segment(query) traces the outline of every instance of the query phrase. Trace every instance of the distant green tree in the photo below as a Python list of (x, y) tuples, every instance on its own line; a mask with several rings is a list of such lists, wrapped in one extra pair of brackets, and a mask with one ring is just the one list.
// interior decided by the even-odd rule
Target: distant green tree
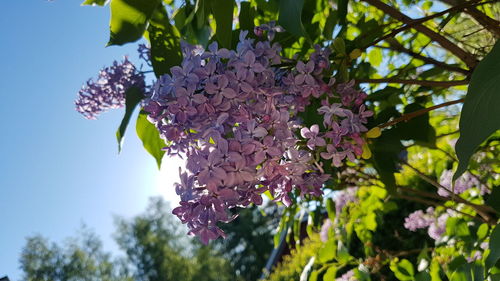
[(233, 222), (221, 226), (228, 236), (224, 239), (220, 239), (216, 240), (217, 246), (224, 255), (231, 263), (239, 276), (245, 280), (250, 281), (257, 280), (261, 275), (269, 256), (273, 249), (273, 235), (280, 218), (278, 208), (275, 204), (269, 204), (261, 208), (254, 206), (250, 208), (240, 210), (238, 216)]
[(75, 280), (84, 281), (105, 280), (103, 281), (133, 280), (128, 272), (127, 265), (119, 260), (112, 260), (110, 254), (103, 251), (101, 240), (91, 231), (84, 229), (77, 238), (72, 238), (67, 240), (64, 246), (60, 246), (54, 243), (50, 243), (47, 239), (39, 235), (27, 238), (27, 242), (22, 252), (20, 260), (21, 268), (24, 273), (23, 280), (32, 281), (50, 280), (53, 281), (70, 281)]
[(113, 259), (110, 253), (104, 252), (101, 241), (97, 235), (84, 227), (77, 237), (67, 239), (62, 245), (51, 243), (45, 238), (39, 235), (28, 237), (20, 258), (21, 268), (24, 274), (22, 280), (31, 281), (141, 281), (168, 281), (172, 280), (193, 281), (231, 281), (238, 280), (230, 263), (217, 250), (210, 246), (204, 246), (196, 240), (192, 240), (186, 237), (186, 229), (171, 215), (171, 211), (167, 203), (160, 198), (152, 198), (146, 212), (129, 220), (117, 217), (115, 239), (119, 246), (125, 252), (125, 257), (118, 259)]

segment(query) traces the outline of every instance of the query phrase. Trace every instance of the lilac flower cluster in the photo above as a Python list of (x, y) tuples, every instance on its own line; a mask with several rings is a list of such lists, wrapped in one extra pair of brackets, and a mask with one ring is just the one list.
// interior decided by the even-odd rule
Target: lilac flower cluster
[(75, 102), (76, 110), (88, 119), (95, 119), (102, 112), (111, 109), (123, 107), (125, 104), (125, 92), (131, 87), (136, 87), (145, 92), (146, 87), (143, 74), (137, 71), (134, 65), (125, 57), (121, 63), (115, 61), (112, 66), (102, 69), (99, 74), (96, 80), (89, 79), (79, 92)]
[(444, 188), (440, 187), (437, 192), (440, 195), (444, 197), (449, 197), (450, 193), (445, 189), (452, 190), (456, 194), (461, 194), (471, 188), (475, 187), (479, 189), (479, 194), (483, 195), (490, 192), (487, 186), (481, 184), (477, 177), (474, 176), (468, 172), (466, 172), (460, 177), (456, 180), (453, 186), (453, 176), (454, 172), (451, 170), (446, 170), (441, 174), (439, 182)]
[(445, 233), (446, 229), (446, 222), (450, 215), (449, 213), (443, 213), (436, 217), (435, 211), (433, 207), (429, 207), (425, 212), (418, 210), (412, 213), (405, 219), (404, 226), (407, 229), (411, 231), (416, 231), (417, 229), (421, 229), (428, 228), (428, 234), (432, 239), (437, 240)]
[[(299, 61), (293, 69), (285, 69), (275, 66), (282, 62), (279, 45), (266, 40), (256, 42), (246, 37), (247, 32), (242, 32), (236, 50), (219, 49), (217, 43), (212, 43), (207, 50), (186, 44), (182, 44), (184, 58), (182, 64), (171, 69), (171, 75), (163, 75), (154, 86), (145, 108), (149, 113), (149, 120), (155, 124), (166, 144), (167, 155), (178, 155), (186, 157), (186, 170), (181, 173), (181, 183), (176, 185), (176, 191), (181, 199), (180, 206), (172, 210), (189, 228), (191, 234), (198, 235), (204, 243), (225, 235), (216, 223), (231, 221), (234, 217), (228, 215), (228, 209), (262, 203), (262, 193), (269, 191), (276, 201), (280, 201), (288, 206), (292, 203), (289, 193), (296, 189), (303, 196), (307, 195), (318, 196), (322, 194), (321, 188), (329, 176), (324, 173), (313, 154), (321, 151), (321, 157), (333, 160), (334, 166), (340, 166), (344, 157), (354, 161), (356, 155), (361, 155), (363, 142), (359, 134), (367, 130), (363, 125), (371, 112), (365, 110), (363, 103), (366, 94), (353, 89), (354, 83), (339, 84), (336, 88), (338, 95), (333, 94), (334, 79), (324, 83), (323, 73), (329, 66), (328, 51), (318, 48), (307, 63)], [(303, 128), (297, 116), (310, 103), (312, 98), (321, 98), (323, 106), (317, 111), (324, 116), (325, 132), (320, 132), (318, 123), (309, 128)], [(273, 26), (262, 31), (277, 31)], [(299, 132), (305, 140), (298, 138)]]
[(343, 190), (339, 191), (336, 197), (335, 198), (335, 202), (336, 214), (340, 214), (345, 206), (349, 203), (352, 202), (356, 202), (357, 200), (357, 194), (358, 188), (356, 187), (350, 187)]

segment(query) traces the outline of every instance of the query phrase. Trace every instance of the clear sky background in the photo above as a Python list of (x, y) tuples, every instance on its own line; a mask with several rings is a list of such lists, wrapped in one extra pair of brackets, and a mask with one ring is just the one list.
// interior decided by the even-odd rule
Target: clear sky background
[(99, 69), (127, 55), (137, 63), (136, 44), (104, 48), (108, 38), (109, 7), (80, 7), (81, 0), (15, 0), (2, 3), (2, 15), (0, 19), (0, 244), (0, 276), (7, 275), (13, 280), (20, 280), (21, 275), (18, 260), (26, 236), (40, 234), (57, 243), (76, 233), (82, 222), (99, 234), (104, 241), (105, 250), (116, 252), (117, 248), (112, 239), (114, 214), (130, 217), (143, 211), (150, 196), (162, 195), (171, 200), (175, 194), (172, 183), (178, 179), (177, 169), (179, 161), (165, 159), (162, 171), (158, 172), (154, 159), (146, 153), (135, 134), (134, 118), (125, 137), (125, 144), (122, 153), (118, 155), (115, 133), (124, 111), (120, 109), (102, 114), (98, 120), (87, 120), (75, 111), (73, 102), (80, 87), (88, 78), (96, 76)]

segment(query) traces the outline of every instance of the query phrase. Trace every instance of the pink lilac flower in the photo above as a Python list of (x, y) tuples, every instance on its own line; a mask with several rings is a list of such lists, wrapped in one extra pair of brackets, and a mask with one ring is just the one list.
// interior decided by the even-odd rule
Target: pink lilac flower
[(437, 216), (433, 207), (428, 207), (425, 212), (418, 210), (410, 214), (405, 220), (404, 227), (411, 231), (415, 231), (418, 229), (423, 229), (428, 228), (428, 234), (432, 239), (437, 240), (442, 237), (446, 230), (446, 220), (450, 217), (450, 213), (446, 212), (441, 214)]
[(412, 231), (416, 231), (417, 229), (421, 229), (429, 227), (435, 220), (434, 215), (434, 207), (430, 207), (426, 210), (425, 214), (422, 210), (418, 210), (412, 213), (407, 217), (405, 219), (404, 227), (409, 230)]
[[(474, 188), (478, 188), (481, 195), (483, 195), (486, 193), (490, 193), (490, 190), (484, 185), (480, 183), (478, 179), (468, 172), (466, 172), (460, 177), (455, 181), (454, 186), (452, 180), (454, 172), (451, 170), (446, 170), (442, 172), (439, 180), (440, 184), (447, 189), (454, 192), (456, 194), (461, 194), (469, 189)], [(450, 193), (443, 188), (439, 187), (437, 192), (440, 196), (449, 197)]]
[(125, 106), (125, 93), (129, 88), (136, 87), (145, 94), (146, 88), (143, 74), (138, 72), (133, 64), (126, 58), (120, 63), (115, 61), (112, 66), (104, 68), (100, 71), (98, 76), (95, 81), (91, 79), (81, 89), (75, 102), (76, 110), (88, 119), (96, 119), (99, 114), (110, 109), (119, 108)]

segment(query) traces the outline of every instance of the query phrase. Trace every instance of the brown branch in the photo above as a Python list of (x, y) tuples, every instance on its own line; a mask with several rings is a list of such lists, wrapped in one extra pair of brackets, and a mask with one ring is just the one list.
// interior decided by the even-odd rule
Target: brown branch
[[(500, 22), (490, 17), (483, 13), (475, 7), (467, 7), (464, 11), (468, 14), (474, 19), (481, 25), (487, 29), (490, 32), (497, 38), (500, 38)], [(457, 0), (440, 0), (440, 1), (449, 5), (452, 6), (456, 5), (461, 3), (463, 1)], [(496, 1), (491, 1), (494, 2), (498, 2)]]
[(452, 135), (457, 134), (461, 131), (457, 130), (455, 131), (451, 131), (453, 132), (446, 133), (436, 136), (436, 138), (440, 138)]
[[(411, 27), (420, 32), (439, 44), (445, 49), (449, 51), (463, 61), (471, 70), (476, 66), (478, 62), (475, 56), (467, 52), (451, 41), (442, 35), (419, 23)], [(379, 0), (362, 0), (379, 9), (385, 13), (398, 20), (404, 23), (410, 24), (416, 20), (402, 13), (397, 9), (386, 4)]]
[(379, 48), (388, 49), (408, 54), (408, 55), (413, 57), (426, 63), (434, 65), (443, 69), (468, 75), (470, 74), (470, 71), (456, 66), (450, 65), (445, 63), (426, 56), (422, 55), (411, 50), (405, 47), (393, 38), (390, 38), (385, 41), (389, 44), (389, 47), (379, 46), (380, 45), (373, 46)]
[(430, 107), (419, 110), (406, 114), (405, 114), (400, 117), (396, 118), (391, 121), (385, 123), (378, 126), (380, 128), (385, 128), (396, 124), (403, 121), (407, 121), (414, 118), (436, 109), (463, 102), (465, 100), (463, 99), (458, 99), (460, 100), (456, 100), (447, 102)]
[(381, 37), (374, 41), (371, 45), (374, 45), (382, 41), (393, 37), (402, 31), (406, 30), (430, 20), (452, 12), (460, 11), (472, 7), (498, 1), (499, 0), (477, 3), (482, 0), (471, 0), (473, 1), (464, 2), (450, 8), (446, 10), (424, 17), (423, 18), (415, 19), (407, 23), (400, 27), (393, 30), (389, 33)]
[(485, 205), (478, 205), (470, 202), (456, 195), (455, 193), (423, 173), (408, 163), (404, 162), (402, 163), (411, 169), (421, 178), (425, 181), (437, 188), (441, 188), (450, 194), (451, 198), (456, 202), (464, 204), (471, 207), (489, 224), (496, 224), (496, 218), (490, 214), (496, 214), (496, 211), (490, 207)]
[(368, 79), (354, 79), (359, 83), (394, 83), (410, 85), (417, 85), (433, 87), (441, 87), (446, 88), (461, 85), (466, 85), (470, 82), (466, 79), (462, 80), (448, 81), (433, 81), (427, 80), (407, 79), (403, 79), (395, 78), (389, 77), (391, 78)]

